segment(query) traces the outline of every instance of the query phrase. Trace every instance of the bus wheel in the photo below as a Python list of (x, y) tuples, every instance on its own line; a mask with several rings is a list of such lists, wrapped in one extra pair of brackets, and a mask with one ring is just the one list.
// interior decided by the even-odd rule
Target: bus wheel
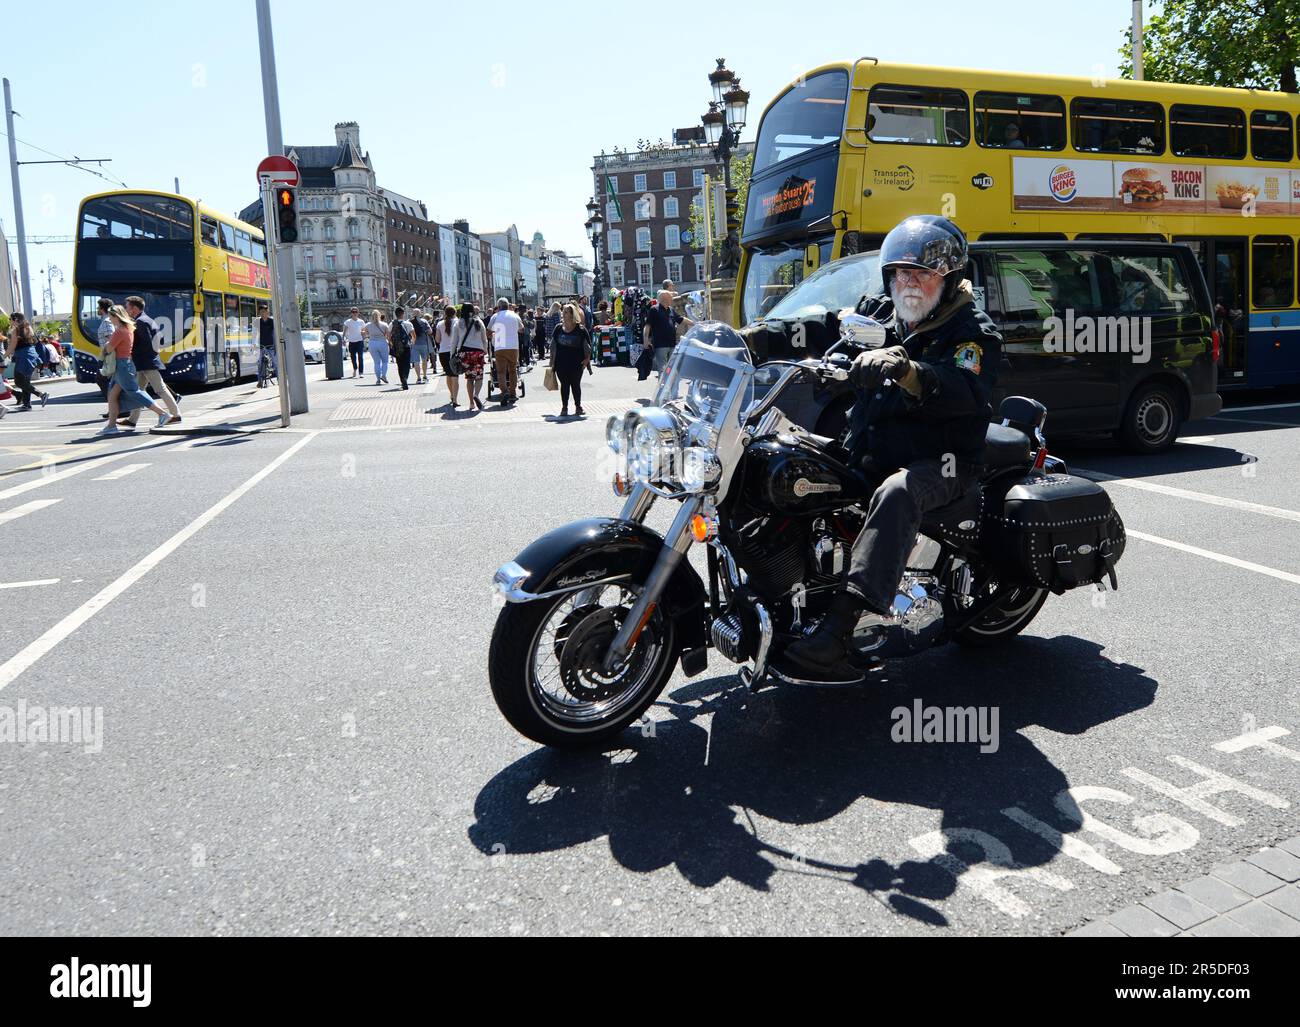
[(227, 379), (228, 383), (238, 383), (240, 376), (240, 367), (238, 357), (231, 355), (228, 359), (228, 366)]
[(1177, 398), (1166, 385), (1152, 384), (1139, 389), (1130, 400), (1120, 427), (1120, 439), (1128, 450), (1144, 454), (1160, 452), (1170, 447), (1177, 438), (1181, 426), (1182, 416)]

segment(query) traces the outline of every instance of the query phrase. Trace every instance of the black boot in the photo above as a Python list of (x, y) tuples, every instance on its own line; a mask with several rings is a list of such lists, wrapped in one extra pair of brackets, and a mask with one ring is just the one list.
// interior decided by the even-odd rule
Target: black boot
[(812, 634), (798, 640), (785, 651), (783, 658), (797, 669), (809, 673), (814, 677), (834, 670), (845, 664), (854, 650), (852, 634), (867, 604), (853, 592), (843, 591), (836, 595), (829, 612), (825, 615)]

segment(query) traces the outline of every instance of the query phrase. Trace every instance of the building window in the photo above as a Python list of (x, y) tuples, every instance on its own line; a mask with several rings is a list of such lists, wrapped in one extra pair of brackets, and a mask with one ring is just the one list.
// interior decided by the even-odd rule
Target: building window
[(644, 174), (636, 174), (634, 177), (634, 191), (641, 192), (645, 192), (647, 188), (647, 176)]
[(680, 237), (680, 228), (676, 225), (667, 225), (665, 231), (665, 245), (666, 249), (673, 250), (681, 248)]
[(670, 218), (675, 218), (679, 216), (679, 205), (677, 197), (667, 197), (664, 201), (664, 216)]
[(314, 254), (312, 250), (309, 249), (304, 251), (304, 256), (305, 270), (309, 275), (314, 269)]
[(665, 171), (663, 177), (663, 188), (667, 190), (677, 188), (676, 177), (676, 171)]
[(335, 269), (335, 252), (332, 250), (326, 250), (324, 255), (325, 267), (326, 269), (331, 271)]
[(625, 285), (625, 267), (624, 262), (620, 260), (611, 264), (610, 269), (612, 286), (616, 288), (623, 288)]
[(650, 198), (640, 199), (635, 202), (635, 220), (648, 220), (651, 216), (651, 207)]
[(608, 235), (608, 250), (611, 255), (622, 254), (622, 235), (621, 230), (611, 230)]
[(652, 285), (652, 270), (653, 262), (651, 259), (637, 260), (638, 285), (644, 288)]
[(313, 227), (310, 221), (303, 222), (301, 236), (302, 240), (306, 242), (313, 241)]
[(693, 187), (698, 188), (702, 188), (705, 183), (705, 171), (702, 169), (693, 169)]
[(681, 284), (682, 280), (683, 260), (679, 257), (675, 257), (666, 259), (667, 271), (667, 277), (676, 284)]
[(333, 241), (335, 238), (335, 226), (332, 220), (326, 220), (324, 224), (324, 238), (328, 241)]
[(360, 231), (358, 223), (354, 220), (350, 219), (348, 222), (348, 235), (350, 239), (360, 239)]
[(637, 250), (648, 252), (651, 246), (651, 233), (649, 228), (638, 228), (636, 232), (636, 238)]
[(361, 266), (361, 256), (359, 250), (354, 250), (350, 252), (351, 269), (355, 270), (359, 270)]

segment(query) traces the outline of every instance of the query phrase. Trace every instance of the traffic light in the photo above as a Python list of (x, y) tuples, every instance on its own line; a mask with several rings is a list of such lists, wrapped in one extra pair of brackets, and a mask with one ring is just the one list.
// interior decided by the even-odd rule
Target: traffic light
[(298, 241), (296, 194), (296, 189), (281, 186), (277, 188), (276, 193), (277, 218), (278, 226), (278, 237), (281, 244), (294, 243)]

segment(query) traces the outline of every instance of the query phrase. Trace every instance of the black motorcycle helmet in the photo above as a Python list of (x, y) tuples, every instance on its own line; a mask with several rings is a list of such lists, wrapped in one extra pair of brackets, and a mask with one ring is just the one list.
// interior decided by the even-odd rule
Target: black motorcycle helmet
[(910, 216), (890, 231), (882, 242), (880, 254), (880, 266), (886, 294), (892, 294), (893, 271), (899, 267), (925, 268), (945, 275), (944, 289), (940, 299), (941, 305), (952, 299), (962, 281), (969, 257), (967, 240), (961, 230), (950, 220), (941, 216), (925, 214)]

